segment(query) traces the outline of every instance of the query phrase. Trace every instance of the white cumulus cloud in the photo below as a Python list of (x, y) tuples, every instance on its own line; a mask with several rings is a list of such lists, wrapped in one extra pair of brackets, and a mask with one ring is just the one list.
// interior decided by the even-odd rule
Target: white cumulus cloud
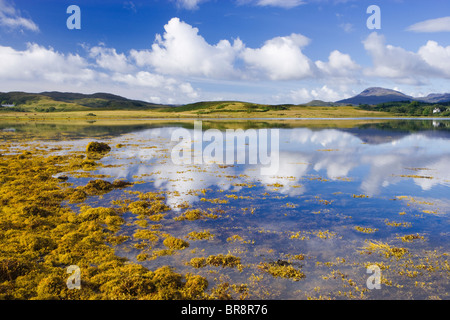
[[(210, 44), (201, 35), (198, 29), (177, 18), (172, 18), (164, 27), (165, 32), (163, 35), (157, 34), (155, 40), (150, 49), (138, 50), (131, 50), (128, 58), (141, 68), (147, 68), (153, 72), (170, 76), (197, 77), (213, 80), (255, 80), (288, 81), (322, 77), (335, 78), (348, 82), (360, 70), (360, 66), (347, 54), (342, 53), (336, 50), (331, 53), (327, 62), (320, 61), (314, 62), (301, 51), (310, 44), (310, 39), (301, 34), (294, 33), (290, 35), (275, 37), (264, 42), (260, 47), (252, 48), (246, 46), (239, 38), (232, 41), (224, 39), (215, 44)], [(108, 56), (112, 55), (111, 51)]]
[(358, 71), (361, 67), (354, 61), (352, 59), (350, 55), (342, 53), (337, 50), (332, 51), (329, 56), (328, 62), (316, 61), (316, 65), (319, 70), (327, 76), (336, 77), (350, 77), (354, 75), (356, 71)]
[(255, 73), (262, 73), (271, 80), (287, 80), (300, 79), (313, 76), (313, 70), (312, 63), (308, 57), (303, 54), (302, 47), (308, 45), (310, 41), (308, 38), (300, 34), (291, 34), (290, 36), (273, 38), (265, 42), (263, 46), (255, 49), (249, 48), (244, 49), (241, 55), (245, 63), (249, 66), (249, 70)]
[(182, 21), (178, 18), (173, 18), (164, 26), (165, 32), (163, 36), (157, 34), (155, 43), (152, 46), (151, 50), (131, 50), (131, 55), (135, 60), (138, 66), (150, 66), (160, 73), (173, 75), (196, 76), (202, 76), (216, 78), (225, 78), (236, 76), (236, 71), (233, 64), (237, 53), (242, 47), (242, 42), (238, 39), (232, 44), (227, 40), (222, 40), (215, 45), (210, 45), (203, 37), (198, 34), (199, 30)]
[(140, 71), (136, 73), (130, 73), (126, 74), (122, 73), (116, 73), (112, 75), (111, 79), (115, 82), (122, 83), (127, 85), (131, 87), (137, 87), (150, 88), (158, 90), (162, 94), (185, 96), (190, 99), (194, 99), (198, 98), (198, 92), (194, 89), (190, 83), (186, 82), (182, 82), (176, 79), (157, 74), (152, 73), (145, 71)]
[(441, 46), (435, 41), (428, 41), (426, 45), (421, 47), (418, 52), (418, 53), (427, 64), (436, 69), (441, 71), (445, 77), (450, 77), (450, 46), (445, 47)]
[(127, 56), (123, 53), (118, 54), (114, 48), (106, 48), (101, 46), (97, 46), (89, 49), (89, 54), (91, 58), (95, 58), (97, 65), (104, 69), (119, 72), (124, 72), (128, 71), (133, 68), (128, 62)]
[(24, 51), (18, 51), (10, 47), (0, 46), (0, 59), (1, 63), (0, 72), (0, 79), (5, 80), (27, 80), (38, 81), (43, 80), (56, 83), (59, 82), (85, 81), (94, 79), (95, 72), (88, 68), (88, 64), (86, 60), (78, 55), (70, 54), (64, 54), (56, 51), (52, 48), (46, 48), (33, 43), (29, 43)]
[(322, 100), (328, 102), (336, 101), (344, 98), (342, 94), (327, 86), (328, 85), (321, 86), (323, 87), (313, 89), (301, 88), (295, 90), (291, 90), (289, 94), (289, 100), (296, 104), (306, 103), (312, 100)]
[(403, 48), (385, 44), (385, 37), (376, 32), (372, 32), (363, 43), (366, 50), (372, 58), (373, 63), (373, 67), (365, 69), (365, 75), (392, 79), (401, 83), (412, 84), (420, 84), (422, 80), (431, 77), (444, 77), (447, 72), (444, 67), (438, 65), (430, 61), (431, 58), (444, 58), (446, 53), (438, 49), (440, 48), (431, 41), (417, 53), (416, 52), (408, 51)]

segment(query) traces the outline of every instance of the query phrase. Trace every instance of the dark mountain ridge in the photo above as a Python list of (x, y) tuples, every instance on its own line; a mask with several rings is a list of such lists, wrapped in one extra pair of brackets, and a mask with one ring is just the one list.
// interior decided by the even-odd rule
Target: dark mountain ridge
[(68, 92), (56, 92), (58, 91), (35, 93), (31, 93), (16, 91), (5, 93), (0, 92), (0, 102), (3, 104), (12, 104), (18, 107), (32, 106), (42, 104), (48, 104), (49, 102), (58, 103), (66, 103), (71, 104), (71, 110), (82, 107), (98, 109), (152, 109), (166, 107), (170, 106), (156, 104), (138, 100), (128, 99), (117, 95), (106, 93), (101, 93), (87, 94)]
[(435, 93), (431, 94), (426, 97), (414, 97), (410, 96), (398, 91), (384, 88), (377, 87), (373, 87), (365, 90), (356, 96), (338, 101), (335, 103), (344, 104), (358, 105), (362, 104), (375, 105), (383, 103), (391, 102), (410, 101), (416, 101), (430, 103), (441, 103), (450, 101), (450, 93)]

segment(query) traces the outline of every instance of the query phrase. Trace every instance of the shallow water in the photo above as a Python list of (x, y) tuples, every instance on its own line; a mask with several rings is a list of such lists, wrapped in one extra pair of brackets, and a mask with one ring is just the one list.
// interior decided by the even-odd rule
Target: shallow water
[[(89, 198), (86, 203), (92, 206), (113, 206), (112, 200), (137, 200), (137, 195), (128, 191), (162, 192), (170, 208), (163, 220), (151, 223), (147, 228), (157, 224), (160, 231), (189, 241), (189, 248), (139, 262), (151, 270), (164, 265), (170, 265), (180, 272), (189, 272), (206, 276), (212, 286), (221, 283), (246, 287), (244, 291), (235, 290), (235, 298), (280, 299), (334, 298), (338, 299), (359, 298), (408, 299), (449, 298), (450, 208), (450, 121), (438, 120), (431, 121), (399, 120), (342, 127), (336, 119), (318, 126), (307, 127), (300, 122), (288, 126), (264, 123), (242, 124), (244, 130), (253, 128), (258, 135), (266, 128), (279, 131), (279, 151), (272, 153), (279, 158), (278, 170), (268, 175), (261, 173), (262, 164), (249, 164), (248, 154), (258, 151), (262, 140), (253, 145), (250, 141), (235, 150), (235, 154), (247, 154), (246, 163), (222, 164), (205, 157), (201, 164), (174, 164), (171, 152), (177, 143), (171, 139), (174, 132), (182, 127), (194, 138), (195, 134), (192, 123), (143, 123), (98, 129), (95, 124), (74, 128), (69, 125), (55, 129), (59, 134), (52, 134), (34, 124), (21, 124), (14, 128), (14, 123), (3, 124), (3, 141), (12, 141), (23, 132), (27, 138), (45, 139), (47, 148), (63, 145), (62, 153), (66, 150), (82, 150), (94, 137), (109, 144), (113, 150), (100, 160), (104, 166), (90, 174), (108, 180), (123, 179), (137, 184), (124, 190), (115, 190), (103, 196)], [(193, 258), (228, 253), (241, 258), (242, 268), (203, 267), (194, 269), (188, 262)], [(134, 223), (138, 217), (128, 212), (125, 216), (128, 222), (120, 232), (132, 239), (117, 247), (117, 252), (133, 261), (143, 251), (132, 246), (140, 241), (132, 237), (139, 227)], [(275, 266), (289, 265), (305, 274), (301, 279), (278, 277), (264, 271), (261, 265), (265, 263)], [(214, 219), (175, 221), (188, 208), (212, 209), (218, 217)], [(367, 250), (368, 241), (379, 241), (395, 248), (406, 248), (408, 253), (398, 259), (375, 250)], [(367, 288), (367, 265), (381, 265), (381, 290)], [(208, 230), (215, 237), (207, 240), (194, 240), (187, 238), (190, 232)], [(240, 124), (216, 121), (203, 129), (217, 128), (222, 134), (227, 127), (238, 128)], [(84, 186), (91, 178), (70, 177), (67, 182)], [(161, 240), (146, 253), (165, 248)], [(421, 236), (406, 243), (400, 238), (407, 235)], [(202, 150), (208, 147), (209, 142), (203, 142)]]

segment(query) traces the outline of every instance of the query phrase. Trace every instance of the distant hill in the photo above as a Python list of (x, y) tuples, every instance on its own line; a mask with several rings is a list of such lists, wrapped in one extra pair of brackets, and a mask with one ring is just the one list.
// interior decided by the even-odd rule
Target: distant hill
[(426, 97), (422, 97), (414, 99), (422, 102), (433, 103), (437, 103), (450, 102), (450, 93), (446, 93), (442, 94), (431, 94)]
[(55, 91), (51, 92), (43, 92), (39, 94), (42, 95), (53, 98), (54, 100), (65, 101), (77, 100), (93, 98), (96, 99), (112, 100), (121, 101), (128, 101), (129, 99), (120, 96), (107, 93), (102, 93), (86, 94), (67, 92), (58, 92)]
[(271, 110), (279, 111), (282, 110), (288, 110), (295, 105), (288, 104), (280, 105), (265, 105), (246, 102), (236, 101), (204, 101), (180, 106), (164, 110), (164, 111), (169, 112), (194, 112), (197, 114), (228, 113), (243, 112), (251, 113), (264, 112)]
[(426, 97), (415, 98), (404, 94), (398, 91), (376, 87), (365, 90), (354, 97), (334, 102), (327, 102), (320, 100), (315, 100), (299, 105), (288, 104), (270, 105), (236, 101), (205, 101), (182, 105), (164, 105), (135, 100), (108, 93), (101, 93), (87, 94), (68, 92), (59, 92), (55, 91), (38, 93), (14, 92), (0, 93), (1, 111), (6, 112), (10, 111), (23, 112), (54, 112), (87, 111), (87, 112), (105, 110), (158, 110), (173, 113), (190, 112), (199, 115), (206, 115), (216, 113), (264, 113), (270, 111), (286, 111), (301, 107), (338, 107), (350, 105), (372, 106), (373, 111), (373, 106), (390, 102), (397, 103), (416, 101), (422, 104), (437, 104), (450, 103), (450, 93), (436, 94), (431, 94)]
[(358, 105), (363, 104), (374, 105), (382, 103), (390, 102), (409, 101), (416, 101), (430, 103), (437, 103), (450, 102), (450, 93), (445, 93), (441, 94), (435, 93), (431, 94), (426, 97), (415, 97), (409, 96), (401, 92), (389, 89), (377, 87), (373, 87), (365, 90), (359, 94), (353, 97), (335, 102), (341, 104), (347, 104)]
[(0, 93), (0, 102), (3, 104), (14, 104), (15, 107), (26, 111), (43, 111), (47, 110), (56, 111), (74, 111), (93, 110), (97, 109), (104, 110), (110, 110), (153, 109), (167, 107), (167, 105), (160, 105), (138, 100), (133, 100), (112, 94), (104, 93), (85, 94), (66, 92), (47, 92), (37, 93), (15, 92), (10, 92), (6, 93)]
[(301, 105), (308, 106), (321, 106), (328, 107), (341, 106), (345, 105), (344, 103), (332, 102), (327, 102), (320, 100), (313, 100), (307, 103)]
[(338, 101), (336, 103), (357, 105), (364, 104), (374, 105), (387, 102), (406, 101), (411, 101), (415, 99), (410, 96), (404, 94), (398, 91), (382, 88), (377, 87), (373, 87), (365, 90), (359, 94), (351, 98), (346, 99)]

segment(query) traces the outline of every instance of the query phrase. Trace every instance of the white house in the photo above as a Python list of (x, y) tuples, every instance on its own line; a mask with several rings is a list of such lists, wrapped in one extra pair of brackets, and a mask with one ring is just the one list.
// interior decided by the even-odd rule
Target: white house
[(441, 110), (439, 108), (435, 108), (433, 111), (433, 114), (440, 113), (441, 113)]

